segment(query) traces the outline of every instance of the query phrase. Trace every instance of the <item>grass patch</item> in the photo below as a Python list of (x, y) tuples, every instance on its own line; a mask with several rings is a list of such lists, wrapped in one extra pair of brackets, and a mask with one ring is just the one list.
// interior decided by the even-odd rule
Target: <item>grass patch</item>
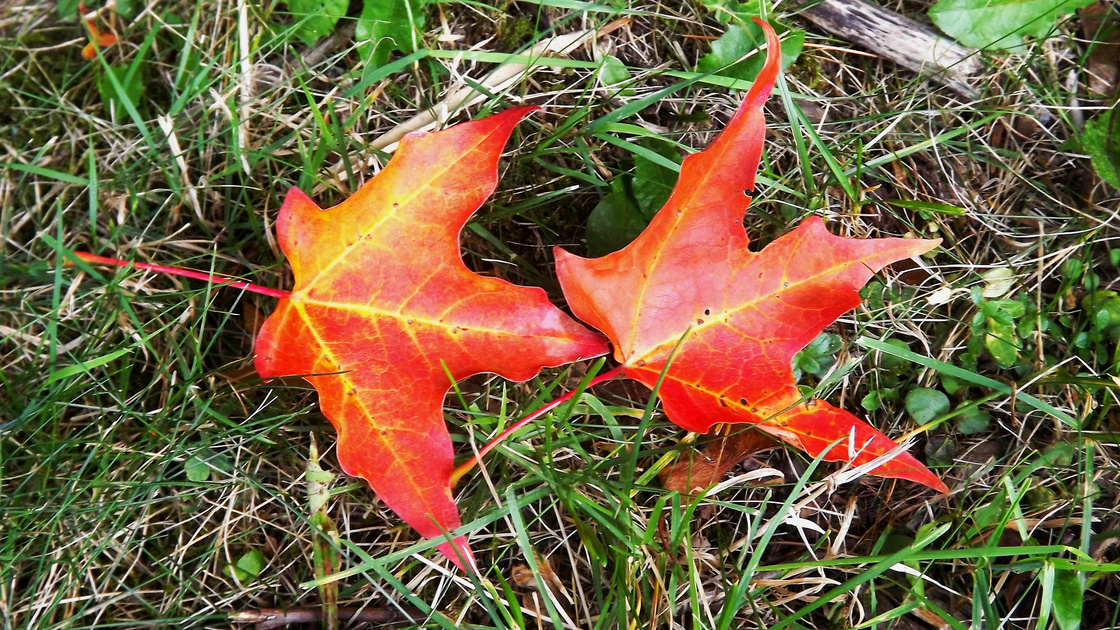
[[(639, 386), (621, 381), (600, 386), (519, 433), (457, 487), (456, 497), (483, 575), (473, 579), (452, 569), (355, 479), (335, 477), (325, 509), (337, 528), (341, 571), (317, 580), (313, 550), (323, 522), (307, 499), (305, 473), (314, 436), (326, 470), (338, 472), (332, 430), (303, 381), (262, 383), (251, 367), (253, 336), (274, 303), (271, 298), (143, 272), (66, 264), (71, 249), (207, 270), (282, 289), (292, 284), (272, 226), (286, 188), (298, 184), (325, 208), (340, 202), (388, 160), (377, 138), (464, 87), (477, 88), (478, 102), (434, 111), (439, 122), (454, 122), (524, 102), (543, 106), (513, 135), (498, 191), (462, 234), (463, 255), (471, 269), (560, 294), (552, 270), (551, 245), (586, 251), (588, 215), (640, 158), (675, 165), (642, 143), (655, 134), (683, 153), (706, 145), (737, 107), (742, 79), (694, 72), (727, 25), (697, 5), (622, 3), (427, 4), (418, 48), (378, 67), (353, 39), (353, 15), (312, 45), (295, 36), (301, 22), (278, 5), (173, 3), (123, 16), (102, 8), (93, 19), (120, 38), (93, 60), (83, 60), (84, 26), (52, 6), (23, 6), (0, 21), (0, 477), (0, 618), (7, 628), (72, 628), (128, 626), (226, 627), (264, 609), (319, 611), (324, 585), (334, 585), (341, 616), (427, 627), (992, 628), (1112, 627), (1118, 624), (1117, 407), (1120, 239), (1112, 225), (1120, 197), (1069, 144), (1089, 114), (1108, 105), (1076, 82), (1085, 43), (1063, 31), (1014, 55), (990, 54), (993, 80), (981, 98), (970, 102), (786, 16), (808, 32), (804, 49), (767, 106), (769, 126), (759, 194), (744, 220), (754, 242), (765, 244), (809, 214), (824, 214), (834, 234), (942, 237), (942, 248), (921, 267), (888, 269), (864, 291), (864, 304), (829, 331), (844, 341), (803, 361), (802, 383), (896, 438), (914, 434), (914, 451), (954, 490), (939, 498), (913, 485), (868, 477), (840, 485), (840, 469), (783, 448), (750, 458), (727, 473), (731, 479), (772, 468), (781, 481), (730, 483), (694, 502), (662, 489), (657, 476), (692, 447)], [(579, 383), (591, 366), (580, 364), (519, 385), (486, 375), (461, 382), (444, 407), (458, 451), (464, 457), (526, 412)], [(528, 53), (538, 41), (588, 28), (604, 33), (554, 65)], [(907, 412), (906, 395), (919, 387), (944, 392), (950, 409), (920, 424)], [(500, 84), (485, 80), (513, 62), (528, 66)]]

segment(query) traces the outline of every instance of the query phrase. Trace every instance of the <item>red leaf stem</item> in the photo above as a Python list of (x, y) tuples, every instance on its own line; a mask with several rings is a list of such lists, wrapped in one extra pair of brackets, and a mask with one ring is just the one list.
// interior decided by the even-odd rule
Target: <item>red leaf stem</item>
[(100, 256), (85, 252), (75, 251), (74, 255), (81, 260), (94, 264), (122, 267), (132, 267), (143, 270), (170, 275), (174, 275), (206, 281), (219, 286), (242, 289), (251, 292), (273, 297), (278, 299), (291, 296), (289, 292), (277, 289), (270, 288), (214, 274), (189, 269), (131, 261)]

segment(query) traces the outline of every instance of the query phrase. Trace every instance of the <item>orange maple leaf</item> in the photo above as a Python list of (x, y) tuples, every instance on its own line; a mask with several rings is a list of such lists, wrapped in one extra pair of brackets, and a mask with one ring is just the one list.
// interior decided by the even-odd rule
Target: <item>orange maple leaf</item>
[(79, 3), (78, 13), (83, 16), (83, 21), (87, 29), (90, 42), (83, 47), (82, 56), (85, 59), (90, 60), (96, 57), (98, 49), (103, 49), (113, 45), (117, 42), (117, 36), (112, 32), (101, 32), (96, 25), (93, 19), (85, 18), (86, 10), (84, 3)]
[[(742, 218), (753, 190), (766, 128), (762, 108), (777, 78), (780, 43), (768, 24), (756, 19), (766, 34), (768, 46), (766, 64), (724, 132), (705, 150), (685, 159), (675, 191), (645, 231), (626, 248), (598, 259), (582, 259), (556, 247), (557, 271), (566, 297), (576, 316), (608, 335), (623, 374), (653, 389), (677, 344), (681, 344), (659, 389), (667, 417), (687, 430), (704, 433), (715, 423), (748, 422), (816, 457), (835, 440), (845, 440), (826, 454), (826, 460), (845, 460), (857, 465), (872, 462), (898, 444), (858, 418), (821, 400), (803, 401), (791, 372), (791, 359), (831, 322), (860, 303), (858, 291), (874, 273), (893, 262), (932, 250), (940, 240), (839, 238), (828, 233), (819, 217), (811, 217), (757, 254), (750, 252)], [(873, 474), (912, 480), (943, 492), (948, 490), (942, 482), (911, 455), (903, 453), (873, 469)]]
[[(295, 187), (290, 191), (279, 213), (276, 233), (295, 274), (295, 287), (266, 321), (256, 343), (256, 368), (263, 377), (301, 375), (318, 390), (322, 410), (338, 430), (338, 459), (346, 472), (366, 479), (380, 498), (426, 538), (441, 537), (461, 524), (449, 490), (453, 453), (441, 406), (452, 380), (492, 371), (512, 380), (525, 381), (545, 368), (607, 353), (606, 341), (552, 306), (544, 291), (469, 272), (460, 257), (458, 233), (496, 186), (499, 155), (514, 127), (533, 107), (521, 107), (432, 134), (415, 133), (404, 138), (389, 165), (342, 204), (323, 211)], [(440, 545), (441, 551), (461, 568), (475, 564), (463, 537)]]

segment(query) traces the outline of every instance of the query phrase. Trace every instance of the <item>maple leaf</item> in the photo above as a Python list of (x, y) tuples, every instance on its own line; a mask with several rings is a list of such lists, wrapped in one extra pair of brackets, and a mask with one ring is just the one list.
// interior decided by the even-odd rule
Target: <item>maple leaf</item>
[(95, 59), (98, 49), (103, 49), (113, 45), (117, 42), (117, 38), (115, 34), (111, 32), (101, 32), (93, 19), (85, 18), (87, 12), (84, 3), (80, 2), (78, 8), (79, 15), (83, 16), (83, 21), (86, 27), (90, 41), (82, 50), (82, 57), (87, 60)]
[[(404, 138), (389, 165), (342, 204), (323, 211), (295, 187), (288, 194), (278, 216), (277, 235), (295, 275), (295, 287), (266, 321), (256, 343), (256, 368), (263, 377), (301, 375), (318, 390), (322, 410), (338, 431), (338, 459), (345, 472), (366, 479), (380, 498), (417, 531), (429, 538), (439, 537), (461, 525), (449, 488), (454, 453), (442, 413), (442, 402), (452, 382), (482, 372), (495, 372), (511, 380), (525, 381), (545, 368), (607, 353), (606, 341), (553, 306), (544, 291), (469, 272), (460, 256), (458, 236), (464, 224), (496, 187), (499, 155), (514, 127), (533, 107), (521, 107), (431, 134), (415, 133)], [(441, 544), (439, 549), (462, 569), (475, 564), (463, 537)]]
[[(753, 188), (766, 130), (762, 109), (776, 79), (779, 65), (778, 39), (767, 23), (757, 20), (766, 33), (768, 48), (765, 66), (729, 124), (709, 148), (685, 159), (676, 188), (668, 201), (637, 239), (620, 251), (595, 259), (583, 259), (556, 247), (557, 270), (566, 299), (577, 316), (610, 337), (622, 374), (654, 388), (674, 349), (680, 343), (659, 390), (667, 418), (689, 431), (705, 432), (715, 423), (747, 422), (815, 456), (839, 439), (846, 441), (829, 451), (824, 459), (866, 464), (896, 447), (895, 442), (858, 418), (821, 400), (803, 401), (791, 372), (791, 358), (841, 314), (859, 305), (858, 289), (876, 272), (890, 263), (932, 250), (941, 241), (909, 239), (849, 239), (830, 235), (819, 217), (806, 218), (797, 228), (756, 254), (749, 251), (742, 218)], [(911, 480), (947, 492), (943, 483), (911, 455), (903, 453), (873, 469), (872, 474)]]

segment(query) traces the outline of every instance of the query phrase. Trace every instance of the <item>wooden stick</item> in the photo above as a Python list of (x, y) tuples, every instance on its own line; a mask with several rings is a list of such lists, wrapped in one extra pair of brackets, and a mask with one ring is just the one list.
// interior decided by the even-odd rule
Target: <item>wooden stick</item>
[[(323, 617), (321, 607), (297, 607), (288, 609), (268, 608), (231, 613), (230, 621), (237, 623), (258, 623), (257, 630), (269, 630), (293, 624), (306, 624), (319, 622)], [(338, 607), (338, 616), (340, 620), (356, 623), (386, 624), (391, 623), (417, 623), (425, 618), (418, 610), (405, 608), (403, 613), (395, 608), (383, 607)]]
[(974, 100), (978, 95), (976, 85), (984, 73), (984, 66), (975, 50), (943, 36), (932, 28), (865, 0), (824, 0), (814, 3), (801, 0), (793, 5), (803, 7), (799, 14), (829, 34), (851, 42), (876, 53), (883, 58), (916, 72), (922, 77), (937, 81), (964, 97)]

